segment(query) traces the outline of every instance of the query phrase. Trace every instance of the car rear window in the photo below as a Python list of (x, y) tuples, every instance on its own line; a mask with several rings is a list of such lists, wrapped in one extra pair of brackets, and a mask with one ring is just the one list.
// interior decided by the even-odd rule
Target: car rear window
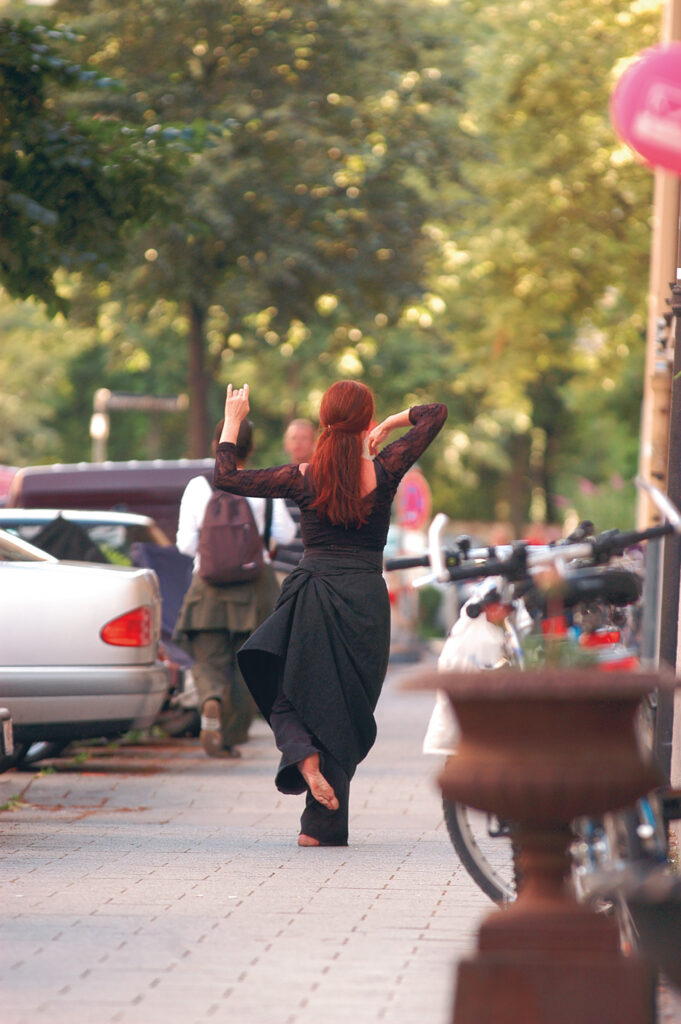
[[(90, 544), (95, 545), (95, 551), (87, 551), (87, 561), (94, 560), (128, 566), (133, 565), (130, 553), (131, 544), (138, 542), (169, 543), (158, 527), (154, 529), (140, 524), (125, 525), (121, 524), (91, 524), (70, 520), (77, 523), (78, 527), (87, 534)], [(41, 546), (41, 533), (46, 527), (46, 523), (20, 523), (5, 526), (7, 531), (30, 543)], [(61, 550), (51, 552), (71, 560), (83, 560), (77, 549), (70, 552)], [(46, 550), (52, 550), (47, 545)]]
[(15, 542), (13, 538), (4, 532), (0, 532), (0, 562), (53, 561), (48, 556), (28, 549), (19, 542)]

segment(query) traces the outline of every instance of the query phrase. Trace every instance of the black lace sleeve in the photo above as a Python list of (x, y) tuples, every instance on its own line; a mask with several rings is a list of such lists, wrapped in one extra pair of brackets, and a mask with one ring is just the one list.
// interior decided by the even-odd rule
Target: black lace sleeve
[(384, 448), (377, 457), (391, 482), (395, 488), (406, 472), (417, 460), (441, 430), (447, 418), (448, 410), (444, 404), (432, 403), (432, 404), (411, 407), (409, 417), (413, 426), (407, 433)]
[(303, 478), (296, 465), (291, 464), (268, 468), (247, 470), (237, 468), (236, 449), (232, 442), (218, 444), (213, 475), (213, 483), (216, 488), (249, 497), (279, 497), (290, 498), (295, 501), (302, 489)]

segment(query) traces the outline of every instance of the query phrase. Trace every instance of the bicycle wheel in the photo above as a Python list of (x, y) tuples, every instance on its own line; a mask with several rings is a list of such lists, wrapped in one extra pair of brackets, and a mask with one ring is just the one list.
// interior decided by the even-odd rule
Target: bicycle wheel
[(509, 832), (495, 817), (462, 804), (443, 799), (444, 820), (450, 839), (463, 866), (473, 880), (484, 893), (496, 903), (508, 903), (516, 898), (516, 887), (512, 842)]

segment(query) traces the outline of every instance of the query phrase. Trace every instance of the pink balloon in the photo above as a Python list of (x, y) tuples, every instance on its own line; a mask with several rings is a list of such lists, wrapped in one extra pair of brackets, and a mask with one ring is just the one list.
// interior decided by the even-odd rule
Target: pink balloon
[(681, 42), (672, 42), (648, 49), (623, 73), (611, 97), (611, 117), (618, 135), (651, 165), (681, 174)]

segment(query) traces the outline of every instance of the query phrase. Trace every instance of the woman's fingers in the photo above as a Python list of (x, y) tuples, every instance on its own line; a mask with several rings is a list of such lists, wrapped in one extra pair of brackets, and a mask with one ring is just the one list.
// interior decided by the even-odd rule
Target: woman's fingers
[(368, 443), (370, 454), (376, 455), (378, 452), (379, 446), (383, 441), (385, 434), (384, 430), (382, 429), (382, 425), (379, 425), (370, 432), (368, 436)]
[(228, 383), (226, 391), (226, 399), (237, 398), (248, 399), (249, 391), (249, 384), (244, 384), (243, 388), (234, 389), (232, 384)]

